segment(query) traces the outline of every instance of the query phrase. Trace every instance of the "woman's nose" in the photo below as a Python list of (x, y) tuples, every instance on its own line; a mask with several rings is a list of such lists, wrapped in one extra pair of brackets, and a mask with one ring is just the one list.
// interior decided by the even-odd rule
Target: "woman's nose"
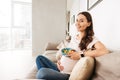
[(78, 23), (77, 21), (75, 24), (76, 26), (80, 24)]

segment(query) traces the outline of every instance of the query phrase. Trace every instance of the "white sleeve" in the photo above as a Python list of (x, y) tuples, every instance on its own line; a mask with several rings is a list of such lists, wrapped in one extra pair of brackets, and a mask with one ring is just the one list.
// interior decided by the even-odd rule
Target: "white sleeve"
[(93, 40), (87, 47), (87, 49), (91, 49), (94, 44), (99, 41), (98, 38), (94, 37), (93, 36)]

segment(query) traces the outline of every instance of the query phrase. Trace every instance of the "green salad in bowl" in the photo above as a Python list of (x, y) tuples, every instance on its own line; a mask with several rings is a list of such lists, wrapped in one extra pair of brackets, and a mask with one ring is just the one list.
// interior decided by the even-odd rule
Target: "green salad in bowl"
[(60, 51), (62, 51), (62, 55), (66, 56), (70, 56), (68, 55), (72, 53), (75, 52), (75, 50), (71, 48), (64, 48)]

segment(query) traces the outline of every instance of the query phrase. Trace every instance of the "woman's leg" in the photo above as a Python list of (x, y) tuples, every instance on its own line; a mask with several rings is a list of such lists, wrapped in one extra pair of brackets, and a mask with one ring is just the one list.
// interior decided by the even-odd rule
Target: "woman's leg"
[(70, 75), (68, 74), (61, 73), (55, 70), (47, 68), (43, 68), (39, 69), (39, 71), (37, 73), (36, 78), (39, 79), (52, 80), (68, 80)]
[(57, 65), (47, 58), (41, 55), (40, 55), (36, 58), (36, 62), (38, 70), (41, 68), (48, 68), (53, 69), (59, 71), (59, 68), (58, 70)]

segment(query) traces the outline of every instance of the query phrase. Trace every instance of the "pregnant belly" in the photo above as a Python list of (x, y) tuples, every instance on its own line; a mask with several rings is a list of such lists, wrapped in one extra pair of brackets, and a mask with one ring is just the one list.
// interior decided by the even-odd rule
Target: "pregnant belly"
[(64, 72), (67, 73), (65, 72), (70, 73), (71, 72), (74, 66), (78, 60), (73, 60), (68, 57), (62, 56), (60, 61), (62, 66), (64, 67), (64, 68), (62, 72)]

